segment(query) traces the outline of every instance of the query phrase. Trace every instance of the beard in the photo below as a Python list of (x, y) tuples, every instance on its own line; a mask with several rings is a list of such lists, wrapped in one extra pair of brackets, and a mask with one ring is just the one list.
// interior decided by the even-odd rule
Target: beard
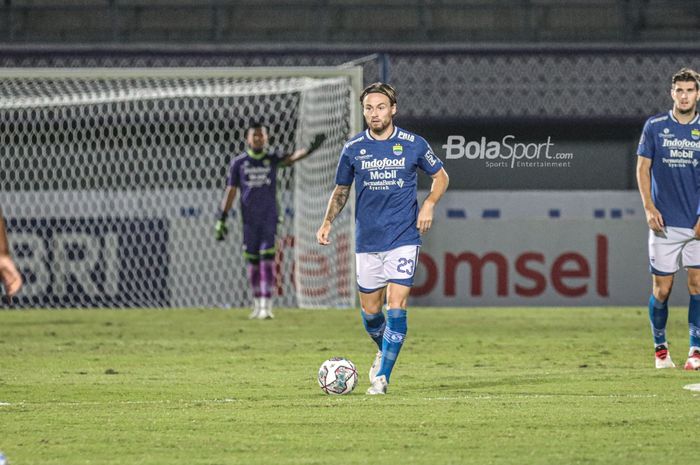
[(678, 113), (683, 114), (681, 115), (695, 114), (697, 105), (692, 105), (687, 109), (685, 109), (677, 108)]
[(391, 125), (391, 121), (389, 118), (389, 120), (378, 123), (373, 124), (373, 123), (368, 124), (370, 131), (371, 132), (375, 134), (381, 134)]

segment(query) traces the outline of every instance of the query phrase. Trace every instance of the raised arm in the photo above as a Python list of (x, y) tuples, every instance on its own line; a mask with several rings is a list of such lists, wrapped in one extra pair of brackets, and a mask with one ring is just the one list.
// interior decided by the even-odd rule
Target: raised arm
[(329, 200), (325, 216), (322, 224), (317, 233), (318, 244), (325, 245), (331, 244), (329, 238), (332, 226), (332, 223), (342, 210), (347, 202), (350, 191), (350, 185), (336, 185), (336, 186)]
[(298, 149), (291, 154), (288, 155), (281, 160), (284, 165), (290, 166), (306, 157), (310, 155), (318, 149), (326, 139), (326, 135), (323, 133), (318, 133), (314, 138), (308, 148)]
[(422, 234), (428, 231), (432, 225), (434, 213), (434, 207), (446, 191), (449, 183), (449, 177), (443, 167), (438, 172), (431, 176), (433, 180), (430, 193), (423, 203), (418, 215), (417, 224), (418, 231)]
[(661, 232), (664, 227), (664, 221), (661, 214), (654, 204), (651, 195), (651, 176), (650, 172), (651, 166), (651, 159), (639, 155), (637, 159), (636, 175), (639, 189), (648, 226), (655, 232)]

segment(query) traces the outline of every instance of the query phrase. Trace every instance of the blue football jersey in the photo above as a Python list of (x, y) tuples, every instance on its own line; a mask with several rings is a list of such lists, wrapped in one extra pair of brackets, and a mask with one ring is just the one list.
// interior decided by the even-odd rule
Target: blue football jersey
[(637, 151), (638, 155), (651, 159), (651, 193), (653, 202), (661, 214), (666, 226), (693, 228), (696, 223), (700, 204), (698, 164), (700, 163), (700, 124), (698, 115), (688, 124), (680, 124), (670, 112), (651, 117), (646, 121)]
[(430, 175), (436, 174), (442, 167), (442, 163), (422, 137), (395, 126), (392, 136), (385, 140), (375, 140), (367, 129), (346, 142), (340, 157), (337, 169), (335, 182), (339, 185), (350, 185), (355, 181), (356, 207), (355, 215), (356, 225), (356, 253), (388, 251), (404, 245), (421, 245), (421, 238), (416, 226), (418, 213), (417, 190), (417, 169), (419, 168)]

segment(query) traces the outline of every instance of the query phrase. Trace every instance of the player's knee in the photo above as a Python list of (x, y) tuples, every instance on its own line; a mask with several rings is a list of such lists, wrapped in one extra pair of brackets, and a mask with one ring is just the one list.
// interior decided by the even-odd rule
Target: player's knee
[(667, 300), (670, 295), (671, 291), (671, 285), (663, 284), (660, 285), (656, 284), (653, 288), (653, 294), (656, 300), (663, 302)]
[(659, 301), (666, 301), (670, 295), (672, 288), (674, 280), (674, 276), (672, 275), (665, 276), (657, 275), (653, 275), (653, 284), (652, 291), (655, 298)]
[(689, 277), (688, 282), (688, 289), (690, 294), (695, 295), (700, 294), (700, 277)]
[(379, 300), (366, 300), (361, 303), (362, 310), (368, 314), (376, 314), (382, 312), (383, 302)]
[(382, 310), (383, 304), (379, 303), (372, 303), (374, 304), (362, 305), (362, 311), (363, 311), (368, 314), (372, 315), (380, 313)]
[(396, 299), (388, 301), (388, 307), (386, 308), (395, 309), (406, 309), (407, 307), (408, 299)]
[(402, 292), (397, 294), (392, 294), (388, 295), (387, 300), (388, 308), (397, 309), (399, 308), (404, 309), (407, 307), (408, 301), (408, 295), (402, 295)]

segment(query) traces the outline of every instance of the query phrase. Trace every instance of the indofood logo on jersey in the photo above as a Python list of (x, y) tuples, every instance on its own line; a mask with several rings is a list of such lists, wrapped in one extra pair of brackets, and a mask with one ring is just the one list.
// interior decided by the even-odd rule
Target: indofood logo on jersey
[(700, 141), (690, 141), (686, 139), (667, 139), (663, 141), (663, 147), (669, 148), (682, 149), (689, 149), (700, 150)]
[(692, 141), (685, 139), (663, 139), (662, 146), (669, 149), (669, 156), (672, 158), (662, 158), (662, 162), (672, 167), (682, 167), (691, 164), (695, 167), (698, 163), (698, 161), (694, 159), (694, 152), (700, 150), (700, 141)]
[(374, 170), (397, 169), (401, 169), (405, 168), (405, 158), (395, 159), (386, 158), (384, 159), (374, 159), (370, 161), (362, 160), (361, 168), (364, 170)]
[(404, 181), (398, 177), (398, 169), (405, 169), (405, 157), (400, 158), (392, 158), (365, 160), (361, 160), (361, 169), (369, 171), (370, 180), (364, 182), (364, 186), (372, 190), (388, 190), (393, 186), (403, 187)]

